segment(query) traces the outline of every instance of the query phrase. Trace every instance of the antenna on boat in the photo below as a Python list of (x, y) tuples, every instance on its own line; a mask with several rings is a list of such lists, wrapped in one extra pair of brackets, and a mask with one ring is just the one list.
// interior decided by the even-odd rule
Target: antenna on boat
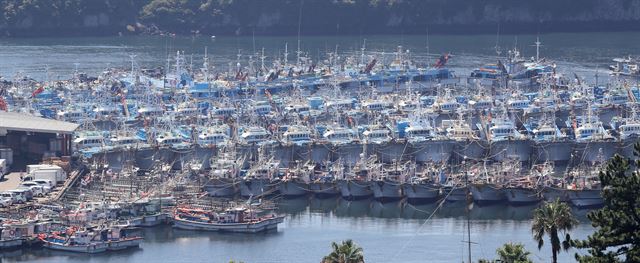
[(301, 0), (299, 12), (298, 30), (297, 39), (297, 50), (296, 52), (297, 56), (297, 60), (296, 62), (298, 66), (300, 65), (301, 43), (300, 37), (301, 31), (302, 12), (303, 9), (304, 1), (305, 0)]
[(255, 27), (252, 31), (252, 38), (253, 50), (253, 54), (256, 54), (256, 49), (255, 34)]
[(260, 60), (261, 58), (261, 70), (265, 71), (265, 59), (266, 57), (264, 52), (264, 48), (263, 46), (261, 53)]
[(365, 57), (366, 43), (367, 39), (366, 38), (363, 40), (363, 44), (361, 48), (361, 62), (364, 66), (366, 62), (365, 61)]
[(502, 52), (501, 51), (499, 45), (500, 26), (499, 22), (498, 24), (498, 28), (496, 38), (496, 42), (495, 47), (494, 47), (498, 57), (500, 56)]
[(540, 42), (539, 37), (537, 37), (535, 42), (534, 42), (536, 49), (536, 61), (539, 61), (540, 57), (540, 49), (542, 42)]
[(465, 211), (466, 211), (467, 229), (467, 236), (468, 240), (464, 242), (466, 242), (468, 246), (468, 263), (472, 263), (471, 249), (471, 245), (473, 242), (471, 241), (470, 220), (470, 208), (472, 199), (470, 198), (471, 196), (469, 186), (468, 167), (466, 166), (467, 156), (463, 156), (463, 168), (465, 171), (466, 194), (466, 201), (467, 203)]
[(208, 50), (207, 46), (205, 46), (205, 50), (204, 59), (203, 65), (205, 74), (205, 82), (208, 82), (209, 71), (208, 56)]
[(288, 49), (288, 44), (286, 41), (285, 45), (284, 58), (284, 64), (285, 68), (288, 63), (288, 54), (289, 56)]
[(135, 57), (138, 56), (134, 54), (130, 54), (129, 56), (131, 60), (131, 74), (132, 80), (135, 84), (134, 69)]
[(426, 45), (427, 57), (430, 53), (430, 51), (429, 50), (430, 48), (429, 41), (430, 43), (429, 38), (429, 28), (427, 24), (426, 31)]

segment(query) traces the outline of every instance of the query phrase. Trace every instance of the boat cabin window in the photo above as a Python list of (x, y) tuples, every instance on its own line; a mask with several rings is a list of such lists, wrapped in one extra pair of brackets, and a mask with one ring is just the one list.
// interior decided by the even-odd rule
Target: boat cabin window
[(548, 131), (541, 131), (537, 132), (537, 135), (542, 136), (552, 136), (556, 134), (556, 132), (551, 130), (546, 130)]
[(102, 143), (102, 139), (84, 139), (76, 143), (82, 145), (101, 144)]
[(493, 129), (493, 134), (511, 134), (513, 130), (512, 128), (496, 128), (498, 129)]
[(623, 129), (624, 132), (635, 132), (640, 131), (640, 126), (625, 126)]
[(410, 130), (408, 133), (409, 135), (414, 136), (428, 136), (432, 133), (429, 132), (431, 131), (427, 129), (421, 129), (417, 130)]

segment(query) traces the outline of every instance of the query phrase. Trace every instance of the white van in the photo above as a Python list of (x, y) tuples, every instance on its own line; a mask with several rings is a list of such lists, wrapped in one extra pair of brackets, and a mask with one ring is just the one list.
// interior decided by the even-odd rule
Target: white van
[(19, 189), (10, 190), (7, 192), (12, 192), (17, 194), (17, 195), (21, 196), (21, 199), (25, 201), (23, 202), (31, 201), (33, 198), (33, 192), (29, 189), (21, 188), (17, 188)]
[(56, 184), (50, 180), (44, 179), (35, 179), (31, 181), (34, 182), (42, 186), (46, 186), (52, 189), (56, 186)]
[(14, 192), (8, 191), (0, 193), (0, 197), (5, 198), (10, 198), (13, 204), (18, 203), (22, 203), (26, 202), (26, 197)]

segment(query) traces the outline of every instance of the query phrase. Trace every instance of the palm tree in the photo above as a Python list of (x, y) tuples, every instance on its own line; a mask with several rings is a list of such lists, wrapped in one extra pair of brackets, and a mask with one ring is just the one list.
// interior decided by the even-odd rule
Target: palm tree
[(530, 252), (526, 250), (522, 244), (518, 243), (506, 243), (501, 247), (496, 250), (500, 260), (500, 262), (511, 263), (529, 263), (533, 262), (527, 257), (530, 255)]
[(350, 239), (349, 239), (344, 242), (343, 240), (339, 246), (336, 242), (332, 242), (331, 246), (333, 251), (327, 256), (323, 257), (322, 263), (364, 263), (363, 249)]
[[(544, 243), (544, 236), (547, 235), (550, 239), (553, 259), (553, 263), (557, 263), (557, 255), (561, 249), (568, 250), (571, 246), (571, 239), (568, 231), (578, 224), (578, 222), (573, 215), (569, 206), (557, 200), (553, 202), (547, 202), (535, 210), (532, 225), (532, 231), (534, 239), (538, 242), (538, 249), (541, 249)], [(561, 242), (558, 236), (559, 231), (565, 233), (565, 240)]]

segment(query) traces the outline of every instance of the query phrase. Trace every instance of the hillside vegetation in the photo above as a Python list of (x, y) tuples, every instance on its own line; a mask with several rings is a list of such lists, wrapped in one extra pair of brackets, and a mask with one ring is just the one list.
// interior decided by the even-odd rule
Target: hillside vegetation
[(411, 0), (0, 0), (0, 35), (9, 36), (70, 35), (106, 35), (168, 32), (182, 34), (237, 34), (241, 35), (260, 34), (296, 35), (300, 24), (301, 34), (414, 34), (426, 32), (427, 26), (432, 33), (495, 33), (499, 26), (503, 32), (528, 32), (619, 30), (640, 30), (640, 0)]

